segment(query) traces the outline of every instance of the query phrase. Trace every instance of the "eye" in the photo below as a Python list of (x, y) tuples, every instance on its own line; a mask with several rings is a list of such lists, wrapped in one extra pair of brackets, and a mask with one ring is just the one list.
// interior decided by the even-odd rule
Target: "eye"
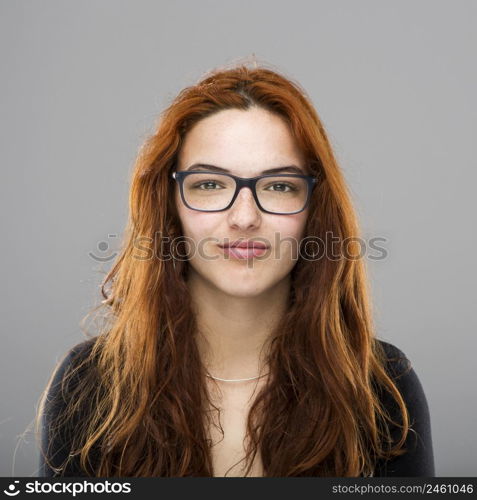
[(219, 186), (219, 185), (216, 181), (210, 180), (208, 181), (203, 181), (194, 185), (193, 187), (194, 189), (209, 190), (217, 190), (215, 189), (210, 189), (202, 187), (204, 186)]
[[(282, 189), (278, 189), (278, 193), (279, 192), (284, 192), (295, 191), (297, 190), (296, 187), (292, 185), (287, 183), (280, 182), (278, 183), (273, 183), (270, 187), (282, 186)], [(273, 191), (277, 191), (276, 189), (271, 190)], [(284, 190), (283, 188), (287, 189), (289, 190)]]

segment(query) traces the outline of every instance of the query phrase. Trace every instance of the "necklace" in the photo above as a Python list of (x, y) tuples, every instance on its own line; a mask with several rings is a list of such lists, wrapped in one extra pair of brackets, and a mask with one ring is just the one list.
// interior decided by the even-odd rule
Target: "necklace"
[(215, 377), (209, 374), (207, 374), (207, 376), (216, 380), (218, 380), (228, 382), (236, 382), (252, 380), (260, 378), (265, 376), (269, 374), (267, 372), (265, 375), (248, 378), (238, 379), (226, 379)]

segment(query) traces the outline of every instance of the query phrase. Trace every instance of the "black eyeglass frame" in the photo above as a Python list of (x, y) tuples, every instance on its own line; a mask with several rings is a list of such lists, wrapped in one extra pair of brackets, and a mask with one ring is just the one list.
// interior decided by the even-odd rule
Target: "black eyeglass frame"
[[(227, 210), (232, 206), (237, 197), (240, 190), (244, 187), (250, 187), (255, 201), (260, 210), (266, 213), (278, 215), (291, 215), (299, 213), (305, 210), (308, 206), (310, 202), (313, 189), (318, 181), (318, 177), (309, 175), (291, 174), (270, 174), (247, 178), (239, 177), (231, 174), (198, 170), (194, 171), (173, 171), (171, 177), (177, 181), (179, 185), (181, 197), (184, 204), (190, 209), (203, 212), (219, 212)], [(236, 190), (229, 204), (224, 209), (210, 210), (205, 210), (192, 207), (186, 201), (183, 190), (183, 183), (186, 176), (199, 173), (203, 174), (222, 175), (233, 178), (236, 184)], [(307, 196), (303, 208), (294, 212), (275, 212), (264, 209), (260, 203), (256, 191), (256, 184), (260, 179), (269, 177), (302, 178), (307, 181)]]

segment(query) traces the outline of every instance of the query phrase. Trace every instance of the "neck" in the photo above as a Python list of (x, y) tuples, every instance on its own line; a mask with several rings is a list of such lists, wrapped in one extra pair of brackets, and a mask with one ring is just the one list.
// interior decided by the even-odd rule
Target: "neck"
[(267, 373), (266, 358), (272, 331), (277, 325), (287, 307), (290, 283), (288, 277), (261, 295), (250, 297), (239, 297), (227, 295), (192, 271), (189, 276), (188, 283), (198, 324), (197, 344), (202, 361), (210, 374), (214, 377), (228, 379), (240, 379), (260, 376)]

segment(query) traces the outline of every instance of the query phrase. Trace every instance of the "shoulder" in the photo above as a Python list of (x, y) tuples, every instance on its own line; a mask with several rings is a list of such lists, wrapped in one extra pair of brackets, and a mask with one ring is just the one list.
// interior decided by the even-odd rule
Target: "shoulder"
[(414, 365), (406, 354), (397, 346), (389, 342), (377, 339), (377, 342), (382, 349), (382, 353), (384, 353), (385, 369), (399, 390), (407, 406), (411, 411), (415, 409), (427, 410), (427, 401), (425, 396), (423, 387), (417, 373)]
[(398, 347), (394, 344), (377, 338), (375, 339), (376, 343), (380, 346), (386, 355), (389, 363), (394, 367), (398, 364), (408, 364), (409, 362), (408, 356)]
[[(80, 414), (74, 416), (72, 421), (65, 425), (62, 419), (71, 400), (71, 395), (76, 385), (81, 379), (83, 371), (81, 364), (90, 354), (97, 337), (95, 337), (78, 343), (66, 351), (56, 364), (46, 388), (41, 409), (41, 441), (39, 465), (39, 476), (54, 476), (58, 473), (54, 469), (61, 466), (67, 459), (70, 452), (70, 445), (73, 435), (84, 416)], [(65, 474), (69, 476), (84, 475), (76, 461), (73, 461), (68, 467)]]
[(86, 358), (90, 353), (94, 345), (98, 338), (97, 336), (89, 339), (84, 340), (78, 343), (72, 347), (65, 353), (64, 358), (65, 362), (74, 363), (72, 362), (80, 361)]
[(376, 348), (384, 354), (385, 367), (389, 374), (396, 380), (413, 371), (413, 366), (409, 358), (402, 350), (392, 343), (380, 339), (376, 339)]
[[(382, 340), (377, 340), (378, 349), (382, 348), (385, 360), (385, 369), (394, 382), (402, 397), (408, 411), (410, 430), (406, 440), (407, 453), (388, 463), (374, 475), (405, 476), (428, 476), (432, 477), (435, 475), (431, 429), (430, 412), (423, 386), (413, 365), (407, 355), (399, 348), (393, 344)], [(399, 409), (394, 400), (386, 393), (380, 392), (382, 401), (393, 417), (400, 421)], [(397, 427), (391, 432), (396, 440), (400, 432)]]
[(63, 375), (70, 369), (77, 366), (88, 357), (98, 337), (93, 337), (93, 338), (82, 341), (78, 343), (69, 349), (65, 352), (60, 360), (57, 364), (54, 371), (57, 379), (59, 375)]
[(71, 389), (76, 382), (81, 378), (81, 364), (90, 354), (97, 337), (82, 341), (67, 350), (56, 364), (51, 375), (47, 385), (45, 403), (45, 409), (51, 410), (55, 407), (64, 402), (65, 394), (65, 390), (67, 387)]

